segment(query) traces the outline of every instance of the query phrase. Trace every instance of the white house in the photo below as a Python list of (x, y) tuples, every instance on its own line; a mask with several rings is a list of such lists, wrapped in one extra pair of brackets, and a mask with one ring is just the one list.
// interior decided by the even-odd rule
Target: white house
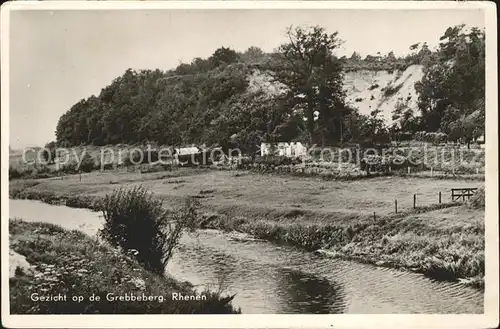
[(200, 153), (200, 149), (198, 147), (194, 147), (186, 147), (178, 148), (174, 148), (174, 154), (181, 155), (187, 155), (196, 154)]
[(302, 157), (307, 155), (307, 147), (300, 142), (289, 142), (291, 143), (283, 142), (279, 142), (274, 145), (274, 152), (272, 152), (272, 147), (271, 143), (262, 143), (260, 148), (261, 156), (268, 155), (275, 155), (291, 157)]

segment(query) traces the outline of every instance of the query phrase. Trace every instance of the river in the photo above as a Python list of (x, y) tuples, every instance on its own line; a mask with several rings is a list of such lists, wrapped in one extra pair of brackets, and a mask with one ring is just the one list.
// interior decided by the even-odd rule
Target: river
[[(183, 235), (180, 245), (167, 267), (167, 272), (176, 279), (193, 283), (198, 289), (223, 287), (227, 293), (237, 293), (232, 304), (241, 307), (243, 313), (279, 314), (290, 313), (348, 313), (361, 314), (376, 313), (380, 314), (411, 313), (483, 313), (483, 295), (480, 291), (454, 283), (433, 281), (419, 274), (328, 258), (298, 249), (253, 239), (248, 235), (237, 233), (225, 233), (215, 230), (202, 230)], [(68, 229), (77, 229), (94, 236), (103, 223), (100, 214), (89, 210), (50, 205), (38, 201), (24, 200), (9, 200), (10, 218), (21, 218), (27, 221), (40, 221), (53, 223)]]

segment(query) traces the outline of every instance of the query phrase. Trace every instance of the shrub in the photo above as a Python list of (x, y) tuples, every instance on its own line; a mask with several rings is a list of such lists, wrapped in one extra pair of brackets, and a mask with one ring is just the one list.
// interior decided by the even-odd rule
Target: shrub
[[(147, 155), (138, 151), (131, 150), (134, 152), (129, 152), (127, 156), (125, 157), (124, 161), (124, 165), (127, 166), (137, 165), (142, 164), (145, 160), (145, 158), (147, 162)], [(142, 158), (141, 160), (141, 156), (142, 154)]]
[(90, 154), (86, 153), (83, 158), (80, 165), (79, 169), (84, 172), (90, 172), (95, 168), (96, 164), (94, 161), (94, 160)]
[(9, 166), (9, 181), (10, 179), (14, 179), (21, 178), (23, 175), (25, 173), (18, 168), (11, 166)]
[(367, 170), (368, 166), (370, 171), (381, 172), (386, 172), (392, 169), (397, 169), (404, 168), (410, 165), (409, 159), (407, 157), (400, 155), (393, 156), (391, 155), (379, 156), (381, 155), (368, 155), (361, 160), (360, 167), (361, 170)]
[(262, 164), (266, 166), (274, 166), (287, 165), (296, 164), (300, 163), (300, 159), (286, 156), (272, 155), (265, 155), (260, 157), (256, 157), (255, 162), (255, 163), (260, 164)]
[(182, 208), (168, 213), (163, 209), (162, 202), (154, 199), (152, 194), (140, 186), (127, 190), (119, 189), (106, 196), (102, 204), (102, 209), (105, 221), (103, 228), (99, 231), (99, 235), (114, 246), (120, 247), (127, 252), (134, 252), (137, 259), (146, 269), (154, 273), (163, 274), (167, 263), (171, 256), (174, 249), (178, 243), (183, 230), (187, 228), (192, 228), (196, 225), (198, 204), (190, 198)]
[(385, 88), (384, 87), (383, 93), (384, 97), (389, 97), (393, 95), (399, 91), (403, 85), (403, 83), (402, 83), (395, 86), (390, 85)]
[(415, 140), (419, 141), (433, 143), (431, 144), (438, 145), (447, 142), (448, 138), (447, 134), (439, 132), (433, 132), (419, 131), (415, 133), (414, 138)]
[(150, 164), (159, 160), (159, 154), (157, 150), (152, 149), (150, 150), (146, 150), (144, 153), (143, 163), (147, 163)]
[(47, 143), (45, 146), (45, 150), (42, 152), (42, 156), (44, 160), (45, 161), (50, 164), (50, 163), (54, 163), (55, 160), (57, 156), (56, 152), (56, 148), (57, 148), (56, 142), (52, 141), (54, 142)]
[(467, 204), (470, 208), (477, 209), (484, 209), (485, 207), (485, 192), (484, 187), (480, 187), (475, 193), (468, 201)]
[(61, 171), (65, 173), (72, 174), (77, 172), (77, 168), (78, 164), (76, 162), (72, 161), (62, 165), (62, 166), (60, 170)]
[(378, 88), (379, 88), (379, 84), (374, 84), (368, 88), (369, 91), (370, 89), (370, 91), (375, 89)]

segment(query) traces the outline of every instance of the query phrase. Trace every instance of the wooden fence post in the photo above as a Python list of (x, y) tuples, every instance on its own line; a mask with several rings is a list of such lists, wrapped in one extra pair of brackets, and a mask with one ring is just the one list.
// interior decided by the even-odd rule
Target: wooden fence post
[(416, 206), (416, 194), (414, 194), (413, 199), (413, 207), (415, 210)]
[(439, 204), (441, 204), (441, 198), (442, 200), (441, 192), (439, 192)]
[(429, 168), (431, 169), (431, 176), (433, 176), (433, 167)]
[(395, 199), (395, 212), (397, 215), (397, 199)]
[(408, 165), (407, 171), (409, 175), (411, 173), (411, 169)]
[(374, 211), (373, 216), (374, 220), (376, 220), (376, 215)]
[(79, 179), (81, 182), (81, 171), (79, 171)]

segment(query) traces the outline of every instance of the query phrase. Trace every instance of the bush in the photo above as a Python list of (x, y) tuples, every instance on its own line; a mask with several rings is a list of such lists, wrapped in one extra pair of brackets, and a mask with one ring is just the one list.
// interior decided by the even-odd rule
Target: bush
[(419, 141), (433, 143), (431, 144), (438, 145), (447, 142), (448, 138), (447, 134), (439, 132), (432, 132), (420, 131), (415, 133), (414, 138), (415, 140)]
[(56, 148), (57, 148), (56, 142), (52, 141), (54, 142), (47, 143), (44, 148), (46, 149), (42, 152), (42, 156), (44, 160), (45, 161), (49, 164), (54, 163), (55, 160), (57, 156), (56, 152)]
[(104, 226), (99, 232), (99, 236), (103, 238), (114, 246), (120, 247), (127, 252), (133, 252), (138, 261), (148, 270), (154, 273), (163, 274), (167, 263), (171, 256), (174, 249), (178, 243), (183, 230), (187, 228), (192, 228), (196, 225), (198, 204), (193, 200), (188, 200), (183, 208), (169, 213), (164, 210), (161, 201), (154, 199), (151, 193), (140, 186), (127, 190), (119, 189), (106, 196), (102, 204), (102, 209), (105, 221)]
[(480, 187), (475, 193), (468, 201), (467, 204), (470, 208), (477, 209), (484, 209), (485, 207), (485, 191), (484, 187)]
[(301, 162), (300, 159), (292, 157), (275, 155), (265, 155), (260, 157), (256, 157), (255, 161), (253, 161), (257, 164), (262, 164), (266, 166), (275, 166), (288, 165), (297, 164)]
[(402, 83), (395, 86), (390, 85), (386, 87), (383, 89), (383, 93), (384, 97), (389, 97), (393, 95), (399, 91), (403, 85), (403, 83)]
[(78, 164), (76, 162), (72, 161), (67, 163), (63, 165), (62, 164), (60, 171), (65, 172), (63, 173), (73, 174), (77, 172), (77, 168)]
[(90, 172), (95, 168), (96, 164), (94, 161), (94, 160), (90, 154), (86, 153), (83, 158), (80, 165), (79, 169), (83, 172)]
[(14, 179), (21, 178), (24, 174), (25, 173), (18, 168), (11, 166), (9, 166), (9, 180)]
[(378, 155), (368, 155), (361, 160), (360, 167), (361, 170), (367, 170), (377, 172), (387, 172), (391, 170), (389, 169), (395, 170), (405, 168), (410, 165), (409, 160), (407, 157), (400, 155), (395, 156), (389, 155), (382, 156)]

